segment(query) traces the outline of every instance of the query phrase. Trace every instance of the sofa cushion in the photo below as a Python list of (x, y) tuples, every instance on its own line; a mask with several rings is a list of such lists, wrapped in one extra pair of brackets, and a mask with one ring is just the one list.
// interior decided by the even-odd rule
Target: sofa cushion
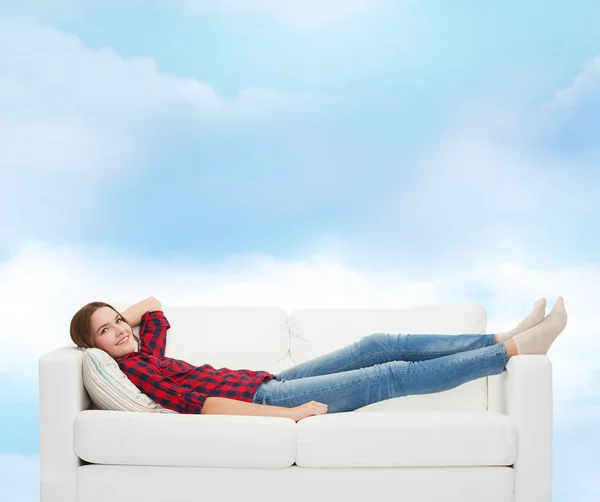
[[(435, 334), (484, 334), (486, 329), (487, 317), (485, 308), (478, 303), (470, 302), (457, 302), (408, 308), (388, 309), (367, 308), (361, 309), (305, 309), (296, 311), (291, 314), (289, 323), (290, 335), (290, 357), (295, 365), (333, 351), (357, 341), (366, 336), (376, 333)], [(487, 407), (487, 378), (480, 378), (446, 391), (433, 394), (411, 395), (374, 403), (361, 409), (359, 411), (464, 409), (485, 411)]]
[(164, 408), (139, 390), (120, 369), (117, 362), (106, 352), (97, 348), (90, 348), (85, 350), (82, 360), (83, 382), (85, 388), (96, 407), (101, 410), (132, 411), (173, 414), (177, 412)]
[(147, 414), (97, 410), (87, 410), (79, 413), (75, 421), (74, 440), (74, 450), (81, 459), (91, 463), (129, 465), (196, 466), (263, 468), (284, 468), (293, 464), (296, 456), (296, 423), (291, 419), (276, 417), (259, 417), (236, 415)]
[(303, 467), (399, 467), (440, 466), (510, 466), (516, 461), (518, 446), (518, 431), (516, 425), (506, 416), (499, 413), (468, 410), (441, 410), (437, 411), (412, 411), (357, 413), (353, 412), (330, 414), (309, 417), (298, 422), (297, 465)]

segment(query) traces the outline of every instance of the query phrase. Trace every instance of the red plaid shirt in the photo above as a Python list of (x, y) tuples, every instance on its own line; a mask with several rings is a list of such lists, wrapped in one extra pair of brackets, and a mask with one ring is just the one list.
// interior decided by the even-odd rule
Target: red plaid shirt
[(210, 365), (194, 366), (184, 361), (170, 358), (164, 356), (166, 345), (166, 332), (171, 326), (162, 311), (149, 311), (142, 316), (139, 331), (140, 345), (139, 352), (134, 351), (120, 359), (117, 364), (124, 373), (139, 390), (164, 407), (181, 413), (192, 414), (199, 414), (207, 397), (221, 397), (250, 402), (260, 384), (265, 380), (274, 379), (275, 375), (264, 371), (216, 369)]

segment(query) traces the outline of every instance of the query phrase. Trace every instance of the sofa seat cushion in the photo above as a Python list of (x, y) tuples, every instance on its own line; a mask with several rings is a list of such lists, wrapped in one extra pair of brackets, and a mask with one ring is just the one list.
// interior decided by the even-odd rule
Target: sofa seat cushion
[(470, 410), (367, 412), (363, 413), (350, 412), (312, 416), (298, 422), (298, 438), (296, 464), (302, 467), (387, 467), (450, 466), (511, 466), (517, 458), (518, 434), (516, 425), (506, 416), (499, 413)]
[(294, 463), (296, 455), (297, 424), (291, 419), (275, 417), (173, 414), (156, 414), (99, 410), (87, 410), (79, 413), (75, 421), (74, 438), (75, 453), (86, 462), (98, 464), (213, 467), (272, 468), (287, 468)]

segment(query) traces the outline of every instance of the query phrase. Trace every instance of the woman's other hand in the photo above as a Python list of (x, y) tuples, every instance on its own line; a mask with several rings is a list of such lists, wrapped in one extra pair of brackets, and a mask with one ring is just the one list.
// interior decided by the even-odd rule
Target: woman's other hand
[(326, 414), (328, 407), (326, 404), (320, 403), (316, 401), (311, 401), (304, 404), (290, 409), (290, 418), (294, 419), (297, 422), (302, 419), (306, 417), (315, 415)]

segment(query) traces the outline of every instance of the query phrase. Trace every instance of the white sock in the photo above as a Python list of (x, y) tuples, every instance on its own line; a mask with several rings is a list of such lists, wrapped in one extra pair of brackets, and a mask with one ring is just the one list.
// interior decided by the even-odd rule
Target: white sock
[(522, 332), (534, 326), (543, 320), (545, 316), (546, 302), (546, 298), (539, 298), (534, 304), (533, 310), (514, 328), (509, 331), (501, 333), (497, 333), (498, 343), (505, 341), (518, 333)]
[(553, 342), (564, 329), (567, 323), (567, 313), (564, 304), (564, 298), (558, 297), (552, 310), (544, 320), (535, 326), (523, 332), (517, 334), (512, 338), (516, 346), (519, 355), (526, 354), (546, 354)]

